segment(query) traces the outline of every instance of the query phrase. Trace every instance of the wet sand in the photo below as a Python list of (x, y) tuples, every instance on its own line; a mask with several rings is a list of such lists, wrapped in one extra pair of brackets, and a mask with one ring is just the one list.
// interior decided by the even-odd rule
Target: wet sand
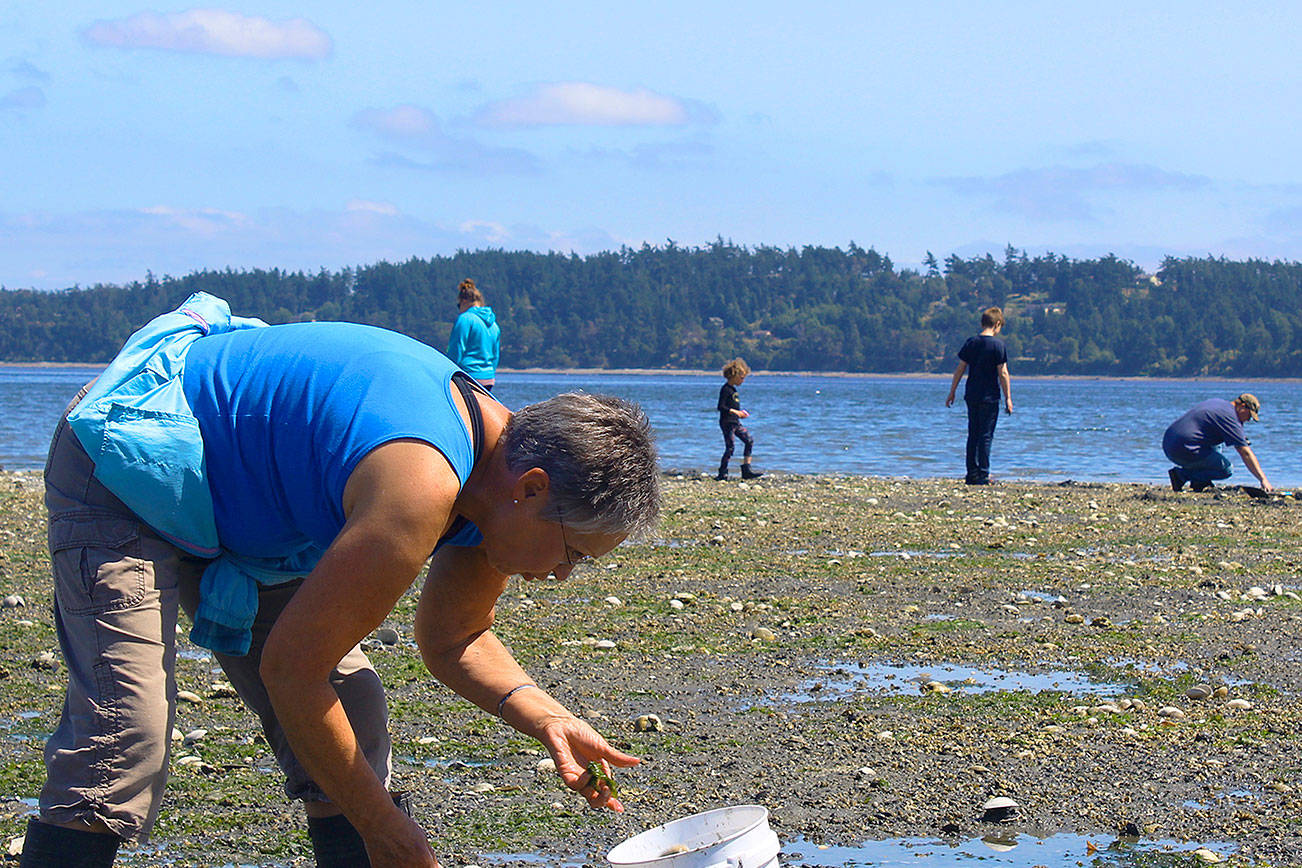
[[(1302, 500), (1253, 500), (1237, 489), (1201, 495), (1123, 484), (1010, 484), (974, 489), (947, 480), (768, 476), (750, 484), (670, 476), (660, 530), (557, 584), (511, 583), (499, 606), (498, 632), (542, 685), (645, 763), (618, 775), (629, 808), (623, 816), (592, 812), (543, 771), (539, 746), (457, 698), (424, 673), (410, 636), (415, 594), (405, 597), (389, 623), (401, 636), (396, 645), (367, 642), (390, 692), (396, 788), (408, 790), (445, 866), (489, 864), (489, 854), (523, 854), (494, 865), (604, 864), (603, 853), (628, 835), (695, 811), (741, 802), (766, 805), (779, 836), (835, 845), (906, 836), (965, 839), (990, 832), (979, 808), (991, 796), (1008, 795), (1022, 806), (1010, 830), (1187, 841), (1233, 843), (1237, 865), (1302, 865), (1302, 700), (1302, 603), (1298, 597)], [(201, 701), (179, 704), (179, 732), (207, 729), (192, 745), (177, 743), (155, 850), (124, 850), (120, 864), (311, 865), (310, 850), (296, 807), (285, 804), (267, 745), (202, 651), (182, 640), (179, 685)], [(26, 606), (0, 610), (0, 747), (4, 752), (0, 833), (18, 835), (40, 781), (40, 745), (56, 718), (64, 670), (32, 666), (40, 654), (56, 649), (38, 473), (0, 473), (0, 593), (24, 596)], [(637, 717), (658, 716), (663, 730), (637, 732)]]

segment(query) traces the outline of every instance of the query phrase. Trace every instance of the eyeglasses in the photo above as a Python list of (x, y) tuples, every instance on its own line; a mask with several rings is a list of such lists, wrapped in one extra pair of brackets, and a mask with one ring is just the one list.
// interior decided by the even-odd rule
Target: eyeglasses
[(559, 511), (557, 520), (560, 525), (565, 556), (567, 564), (574, 567), (586, 562), (592, 560), (592, 556), (587, 554), (581, 554), (575, 557), (571, 548), (568, 544), (564, 521)]

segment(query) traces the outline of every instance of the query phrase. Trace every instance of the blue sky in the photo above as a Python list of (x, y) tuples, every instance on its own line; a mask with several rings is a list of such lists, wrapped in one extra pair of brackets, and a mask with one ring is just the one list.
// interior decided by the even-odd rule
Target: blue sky
[(0, 286), (57, 288), (230, 266), (316, 270), (485, 247), (590, 252), (646, 242), (697, 245), (721, 236), (743, 245), (861, 244), (913, 266), (927, 253), (968, 255), (1013, 246), (1085, 257), (1113, 253), (1152, 268), (1167, 254), (1302, 259), (1302, 162), (1297, 158), (1302, 76), (1295, 54), (1302, 35), (1296, 4), (960, 2), (598, 3), (281, 2), (277, 0), (162, 6), (115, 0), (0, 5)]

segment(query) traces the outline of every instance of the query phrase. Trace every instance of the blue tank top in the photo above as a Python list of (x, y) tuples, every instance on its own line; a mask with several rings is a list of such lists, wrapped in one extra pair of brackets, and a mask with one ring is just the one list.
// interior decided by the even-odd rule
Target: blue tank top
[(452, 398), (452, 376), (458, 369), (447, 357), (422, 343), (392, 331), (351, 323), (299, 323), (230, 332), (201, 338), (188, 351), (183, 388), (201, 431), (218, 535), (222, 548), (247, 557), (281, 557), (311, 545), (326, 549), (344, 525), (342, 498), (347, 480), (359, 461), (377, 446), (402, 437), (421, 440), (440, 450), (464, 486), (474, 463), (473, 440)]

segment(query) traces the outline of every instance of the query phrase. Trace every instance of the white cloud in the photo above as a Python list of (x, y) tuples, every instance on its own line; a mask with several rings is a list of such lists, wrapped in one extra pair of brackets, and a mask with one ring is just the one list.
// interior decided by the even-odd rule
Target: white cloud
[(540, 85), (528, 96), (494, 102), (481, 109), (476, 118), (479, 123), (488, 126), (537, 126), (560, 125), (612, 126), (681, 126), (696, 120), (713, 120), (713, 113), (696, 103), (662, 95), (643, 88), (626, 90), (584, 82), (566, 82)]
[(311, 271), (372, 264), (379, 261), (402, 262), (414, 256), (453, 255), (457, 250), (489, 247), (587, 253), (618, 247), (618, 242), (598, 227), (566, 232), (481, 218), (446, 222), (413, 217), (392, 204), (359, 198), (333, 210), (262, 209), (251, 213), (157, 205), (149, 208), (66, 213), (30, 212), (0, 215), (0, 284), (9, 288), (55, 289), (144, 279), (146, 271), (178, 277), (198, 270), (269, 268)]
[(421, 144), (443, 139), (444, 135), (436, 116), (427, 109), (409, 104), (404, 104), (387, 109), (370, 108), (359, 111), (353, 117), (353, 125), (358, 128), (368, 130), (384, 138)]
[(146, 48), (178, 52), (267, 59), (321, 60), (331, 55), (332, 41), (326, 33), (305, 18), (295, 18), (278, 22), (219, 9), (195, 9), (176, 13), (143, 12), (126, 18), (96, 21), (82, 31), (83, 38), (91, 44), (125, 49)]
[(381, 166), (437, 172), (451, 171), (480, 174), (517, 173), (536, 173), (539, 168), (537, 159), (531, 154), (520, 149), (491, 146), (472, 138), (448, 136), (434, 113), (420, 106), (405, 104), (386, 109), (370, 108), (356, 112), (351, 121), (353, 127), (369, 132), (384, 140), (409, 148), (415, 148), (433, 157), (416, 159), (403, 154), (388, 152), (378, 155), (372, 162)]
[(247, 226), (250, 220), (244, 213), (212, 209), (179, 209), (166, 206), (152, 206), (141, 209), (141, 213), (155, 217), (179, 229), (199, 236), (212, 237)]
[(345, 211), (354, 212), (372, 213), (387, 216), (398, 216), (400, 212), (395, 206), (389, 203), (358, 199), (352, 199), (345, 204)]
[(460, 223), (458, 229), (467, 234), (480, 236), (490, 243), (500, 244), (511, 237), (510, 230), (502, 224), (493, 221), (471, 220)]

